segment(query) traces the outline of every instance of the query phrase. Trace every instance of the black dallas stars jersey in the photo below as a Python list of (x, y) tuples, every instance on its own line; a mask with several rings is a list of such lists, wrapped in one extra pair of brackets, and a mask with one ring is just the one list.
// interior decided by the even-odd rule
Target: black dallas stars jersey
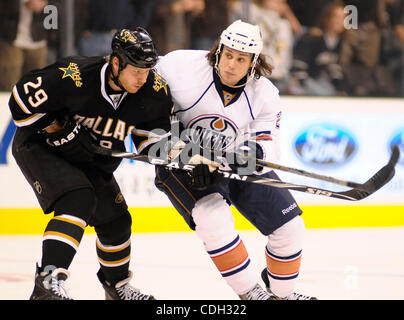
[[(122, 151), (125, 150), (124, 139), (135, 128), (149, 131), (160, 127), (167, 132), (170, 130), (170, 122), (169, 118), (172, 106), (170, 91), (165, 81), (154, 71), (150, 71), (147, 81), (136, 94), (113, 92), (107, 83), (107, 77), (109, 69), (106, 59), (101, 57), (67, 57), (43, 69), (30, 71), (13, 88), (9, 103), (10, 109), (17, 129), (24, 132), (22, 140), (34, 138), (45, 143), (41, 130), (60, 117), (68, 116), (90, 129), (97, 138), (99, 144), (104, 147)], [(96, 164), (107, 172), (114, 172), (121, 160), (99, 156)], [(133, 136), (136, 146), (140, 143), (144, 137)]]

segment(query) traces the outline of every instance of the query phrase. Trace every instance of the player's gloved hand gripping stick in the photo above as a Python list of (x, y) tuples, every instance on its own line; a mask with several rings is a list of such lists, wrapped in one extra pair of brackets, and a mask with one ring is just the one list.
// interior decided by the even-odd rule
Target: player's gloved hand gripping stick
[[(191, 183), (192, 187), (201, 190), (218, 183), (223, 176), (217, 171), (218, 164), (208, 158), (203, 156), (203, 149), (201, 149), (199, 145), (190, 143), (189, 140), (183, 141), (171, 135), (172, 133), (160, 134), (150, 131), (140, 130), (135, 128), (132, 132), (133, 135), (145, 137), (152, 145), (147, 149), (143, 149), (139, 152), (143, 154), (147, 153), (151, 154), (155, 157), (165, 159), (171, 162), (179, 161), (179, 155), (183, 156), (186, 154), (187, 158), (185, 162), (194, 166), (190, 172)], [(210, 150), (208, 152), (210, 155)]]
[[(259, 165), (258, 160), (262, 160), (264, 157), (264, 153), (262, 148), (259, 144), (252, 140), (246, 140), (237, 146), (236, 151), (231, 157), (233, 163), (229, 165), (231, 169), (235, 171), (242, 168), (247, 170), (249, 164), (253, 164), (252, 171), (261, 172), (264, 166)], [(223, 155), (227, 155), (224, 152)]]
[[(199, 163), (194, 157), (190, 159), (189, 164), (194, 164), (196, 165), (192, 170), (191, 176), (192, 178), (192, 186), (197, 189), (204, 189), (218, 183), (223, 177), (219, 170), (220, 164), (213, 161), (208, 160), (201, 155)], [(254, 160), (254, 168), (250, 171), (248, 167), (251, 159), (263, 159), (264, 155), (263, 151), (260, 145), (253, 141), (247, 140), (240, 144), (237, 149), (237, 153), (229, 164), (229, 167), (235, 172), (243, 168), (246, 172), (251, 173), (254, 171), (258, 172), (262, 171), (263, 167), (256, 165)], [(204, 150), (202, 147), (201, 151), (202, 155)]]
[(94, 147), (95, 139), (88, 130), (73, 120), (67, 120), (60, 126), (60, 130), (52, 132), (43, 131), (46, 138), (46, 142), (52, 147), (53, 147), (58, 154), (66, 160), (72, 163), (87, 163), (92, 161), (94, 157)]

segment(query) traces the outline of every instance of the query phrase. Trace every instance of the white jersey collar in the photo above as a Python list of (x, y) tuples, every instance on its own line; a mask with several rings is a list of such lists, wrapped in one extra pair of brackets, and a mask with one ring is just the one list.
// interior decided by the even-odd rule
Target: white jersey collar
[(127, 93), (126, 91), (125, 91), (118, 100), (115, 95), (109, 95), (107, 94), (106, 85), (107, 85), (106, 80), (106, 74), (109, 63), (105, 63), (102, 68), (100, 73), (101, 83), (101, 93), (105, 100), (116, 110), (125, 97), (126, 97)]

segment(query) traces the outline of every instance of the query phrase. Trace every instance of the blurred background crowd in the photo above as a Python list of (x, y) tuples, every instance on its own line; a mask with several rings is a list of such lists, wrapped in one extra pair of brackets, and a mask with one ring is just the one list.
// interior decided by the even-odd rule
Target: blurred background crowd
[[(264, 53), (275, 68), (270, 78), (284, 95), (339, 96), (367, 96), (404, 97), (404, 0), (47, 0), (0, 0), (0, 90), (9, 91), (24, 72), (50, 64), (60, 57), (71, 55), (109, 55), (111, 39), (117, 29), (141, 26), (150, 31), (160, 55), (179, 49), (200, 49), (209, 50), (227, 25), (238, 19), (260, 25), (264, 41)], [(57, 9), (57, 18), (50, 21), (52, 12), (45, 10), (50, 5)], [(44, 28), (45, 19), (52, 24), (55, 28)]]

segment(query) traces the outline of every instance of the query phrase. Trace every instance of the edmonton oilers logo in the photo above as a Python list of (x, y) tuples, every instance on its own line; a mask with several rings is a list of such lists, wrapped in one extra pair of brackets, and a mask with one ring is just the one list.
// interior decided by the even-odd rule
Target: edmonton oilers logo
[(399, 147), (400, 151), (400, 158), (398, 162), (400, 165), (404, 165), (404, 127), (401, 128), (395, 132), (393, 134), (390, 140), (389, 145), (390, 151), (392, 150), (393, 146), (397, 145)]
[(198, 117), (191, 120), (187, 126), (187, 128), (191, 129), (193, 133), (191, 138), (193, 142), (201, 144), (205, 147), (209, 147), (213, 149), (221, 149), (226, 147), (230, 145), (236, 138), (238, 131), (238, 129), (235, 123), (229, 119), (223, 116), (219, 115), (202, 115)]
[(297, 137), (294, 144), (295, 153), (300, 160), (306, 164), (317, 166), (331, 167), (344, 165), (352, 159), (357, 149), (357, 145), (355, 137), (346, 129), (334, 124), (319, 124), (306, 127)]

